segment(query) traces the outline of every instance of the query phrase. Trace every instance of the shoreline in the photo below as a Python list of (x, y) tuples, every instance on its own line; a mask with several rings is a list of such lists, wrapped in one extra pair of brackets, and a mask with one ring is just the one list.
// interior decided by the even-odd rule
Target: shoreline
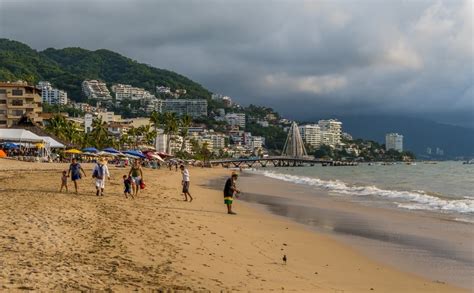
[[(90, 176), (92, 165), (84, 164), (88, 177), (80, 181), (80, 195), (58, 193), (60, 171), (67, 168), (67, 164), (51, 164), (12, 162), (0, 159), (0, 169), (10, 171), (0, 173), (0, 195), (4, 198), (0, 210), (0, 245), (5, 253), (0, 256), (0, 284), (4, 290), (32, 289), (41, 291), (62, 290), (98, 290), (129, 291), (133, 290), (230, 291), (237, 290), (252, 291), (347, 292), (377, 291), (382, 292), (461, 292), (465, 290), (450, 285), (430, 281), (376, 262), (340, 242), (320, 233), (310, 231), (299, 224), (264, 213), (239, 201), (235, 203), (236, 216), (226, 215), (221, 191), (210, 189), (205, 183), (213, 179), (229, 175), (230, 170), (191, 168), (191, 192), (195, 200), (191, 203), (183, 201), (180, 192), (181, 175), (175, 171), (145, 169), (145, 180), (147, 187), (136, 200), (126, 200), (122, 194), (121, 175), (129, 170), (111, 167), (112, 181), (106, 183), (106, 197), (95, 197)], [(282, 254), (288, 255), (288, 264), (282, 264)]]
[(346, 198), (334, 197), (323, 192), (314, 190), (309, 186), (288, 182), (266, 177), (262, 174), (244, 173), (241, 182), (250, 192), (241, 197), (248, 205), (259, 210), (300, 224), (312, 231), (326, 235), (349, 246), (368, 257), (407, 272), (413, 273), (432, 280), (446, 282), (468, 289), (474, 288), (472, 276), (474, 269), (471, 243), (473, 238), (472, 224), (453, 220), (448, 216), (424, 212), (417, 212), (376, 205), (369, 205)]

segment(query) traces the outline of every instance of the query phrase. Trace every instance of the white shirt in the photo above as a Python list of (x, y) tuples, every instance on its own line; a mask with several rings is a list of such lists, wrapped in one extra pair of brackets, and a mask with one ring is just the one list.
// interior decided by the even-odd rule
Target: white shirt
[[(109, 177), (110, 175), (107, 165), (103, 164), (105, 165), (102, 165), (102, 174), (103, 172), (102, 176), (104, 180), (106, 178), (104, 177)], [(96, 164), (94, 168), (93, 173), (97, 170), (98, 173), (100, 174), (99, 164)]]
[(184, 169), (182, 172), (183, 180), (185, 182), (189, 182), (190, 180), (190, 176), (189, 171), (188, 169)]

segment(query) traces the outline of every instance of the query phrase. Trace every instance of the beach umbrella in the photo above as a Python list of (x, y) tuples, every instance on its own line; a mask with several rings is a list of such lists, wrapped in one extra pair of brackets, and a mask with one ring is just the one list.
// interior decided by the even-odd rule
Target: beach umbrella
[(7, 142), (3, 144), (3, 148), (8, 149), (15, 149), (19, 148), (19, 145), (16, 144), (11, 142)]
[(88, 148), (83, 148), (82, 150), (83, 152), (92, 153), (97, 153), (98, 151), (96, 148), (92, 147), (86, 147)]
[(125, 153), (125, 152), (121, 155), (128, 158), (137, 159), (141, 159), (141, 157), (139, 156), (128, 153)]
[(96, 153), (88, 152), (83, 152), (82, 155), (94, 157), (97, 157), (97, 154)]
[(104, 149), (101, 151), (108, 153), (113, 154), (117, 154), (121, 153), (117, 150), (111, 147), (109, 147)]
[(121, 155), (120, 151), (119, 153), (111, 153), (103, 151), (101, 151), (95, 154), (96, 156), (111, 157), (119, 156)]
[(173, 155), (165, 153), (166, 152), (160, 152), (156, 153), (161, 157), (164, 158), (169, 157), (173, 157)]
[(68, 149), (70, 150), (66, 150), (65, 153), (72, 154), (81, 154), (83, 153), (79, 150), (75, 149)]
[(153, 152), (147, 152), (146, 155), (147, 158), (150, 159), (156, 159), (162, 162), (164, 162), (164, 160), (157, 154)]
[(2, 150), (0, 150), (0, 158), (6, 158), (7, 156), (7, 154)]
[(146, 158), (146, 157), (142, 152), (135, 150), (128, 150), (130, 151), (125, 151), (122, 153), (126, 155), (130, 155), (134, 156), (138, 158)]

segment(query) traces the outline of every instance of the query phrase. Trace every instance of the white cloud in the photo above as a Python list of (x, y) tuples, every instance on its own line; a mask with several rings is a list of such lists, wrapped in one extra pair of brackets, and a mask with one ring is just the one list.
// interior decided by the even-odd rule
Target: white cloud
[(274, 74), (266, 75), (263, 79), (265, 87), (269, 90), (274, 90), (281, 91), (281, 90), (298, 93), (309, 94), (325, 94), (334, 92), (343, 88), (347, 85), (347, 81), (344, 76), (336, 75), (308, 76), (290, 76), (284, 72), (280, 74)]

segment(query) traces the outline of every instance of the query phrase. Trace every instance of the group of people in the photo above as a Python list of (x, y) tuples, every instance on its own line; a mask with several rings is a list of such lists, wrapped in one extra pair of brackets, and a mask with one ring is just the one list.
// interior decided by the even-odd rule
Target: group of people
[[(129, 171), (128, 175), (123, 175), (124, 188), (124, 194), (127, 199), (129, 196), (133, 198), (138, 195), (140, 189), (144, 188), (143, 173), (142, 169), (138, 160), (136, 160)], [(64, 189), (68, 192), (68, 186), (67, 184), (69, 177), (74, 184), (75, 192), (78, 195), (78, 182), (83, 176), (87, 177), (86, 173), (76, 158), (73, 158), (69, 167), (68, 171), (63, 171), (62, 174), (60, 192)], [(97, 162), (93, 169), (92, 176), (95, 180), (96, 196), (104, 196), (105, 184), (106, 177), (110, 181), (110, 173), (105, 159), (101, 157)]]
[[(130, 169), (127, 175), (123, 175), (124, 193), (126, 198), (131, 197), (132, 199), (138, 196), (139, 190), (144, 188), (143, 171), (139, 160), (135, 160)], [(86, 173), (76, 158), (73, 158), (69, 167), (68, 171), (63, 171), (62, 174), (60, 192), (62, 192), (64, 188), (68, 192), (68, 186), (67, 184), (69, 176), (74, 184), (75, 192), (78, 195), (78, 181), (83, 177), (81, 176), (87, 177)], [(110, 173), (105, 158), (100, 158), (94, 168), (91, 176), (95, 179), (96, 196), (104, 196), (105, 184), (105, 179), (110, 180)], [(238, 174), (234, 172), (227, 180), (224, 187), (224, 202), (227, 208), (227, 213), (233, 215), (237, 214), (232, 209), (232, 205), (234, 196), (238, 197), (240, 191), (236, 185)], [(182, 193), (184, 196), (184, 201), (192, 202), (193, 198), (190, 193), (190, 175), (189, 171), (184, 165), (180, 165), (180, 168), (182, 176)]]

